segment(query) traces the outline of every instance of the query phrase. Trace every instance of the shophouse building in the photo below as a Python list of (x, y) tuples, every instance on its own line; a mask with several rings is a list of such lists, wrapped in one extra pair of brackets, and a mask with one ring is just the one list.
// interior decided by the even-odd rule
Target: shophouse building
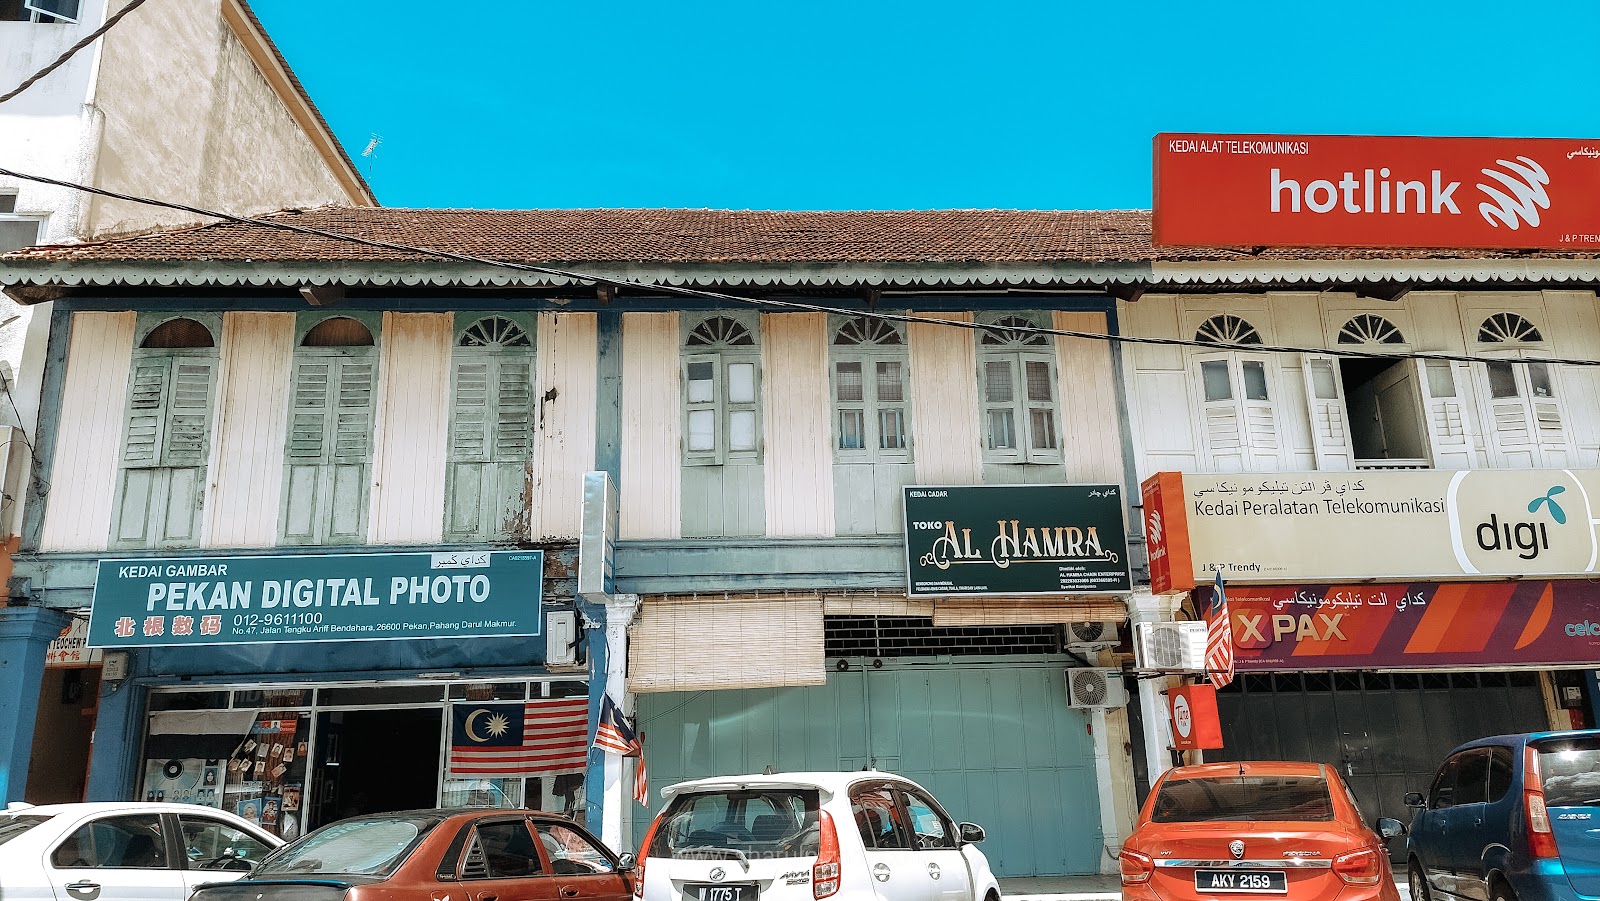
[[(1008, 875), (1109, 872), (1148, 780), (1171, 761), (1160, 674), (1128, 674), (1129, 703), (1074, 706), (1073, 678), (1095, 668), (1130, 669), (1129, 624), (1190, 617), (1219, 533), (1196, 511), (1154, 530), (1140, 484), (1241, 477), (1303, 482), (1411, 477), (1382, 501), (1431, 500), (1442, 470), (1462, 469), (1494, 499), (1499, 474), (1572, 469), (1562, 500), (1583, 494), (1585, 455), (1600, 453), (1590, 370), (1533, 358), (1598, 357), (1593, 261), (1570, 254), (1156, 251), (1147, 212), (744, 213), (666, 210), (504, 212), (328, 209), (280, 214), (275, 222), (578, 274), (531, 271), (236, 224), (29, 252), (0, 259), (0, 281), (14, 297), (54, 296), (38, 443), (46, 492), (32, 492), (10, 602), (31, 609), (94, 610), (93, 637), (128, 668), (101, 686), (90, 796), (140, 797), (192, 772), (176, 749), (206, 747), (192, 771), (228, 767), (241, 748), (304, 743), (275, 778), (224, 774), (221, 798), (299, 795), (304, 828), (352, 810), (451, 802), (517, 803), (577, 813), (622, 847), (643, 831), (650, 813), (627, 802), (614, 758), (563, 759), (537, 775), (498, 775), (472, 753), (475, 716), (516, 708), (528, 747), (560, 746), (579, 698), (588, 735), (607, 688), (638, 718), (652, 785), (719, 773), (878, 767), (923, 780), (957, 817), (985, 825), (996, 871)], [(1461, 630), (1476, 628), (1483, 585), (1503, 585), (1510, 641), (1417, 661), (1381, 644), (1333, 657), (1325, 620), (1285, 647), (1241, 644), (1238, 686), (1223, 694), (1227, 755), (1331, 758), (1352, 773), (1364, 804), (1383, 809), (1390, 761), (1375, 749), (1410, 727), (1412, 706), (1457, 717), (1435, 735), (1524, 725), (1563, 724), (1565, 689), (1590, 652), (1517, 646), (1550, 584), (1552, 620), (1590, 558), (1547, 568), (1371, 572), (1359, 547), (1348, 579), (1460, 613)], [(906, 489), (985, 487), (1028, 500), (1067, 484), (1116, 491), (1136, 535), (1111, 549), (1133, 565), (1129, 590), (943, 596), (908, 585)], [(1228, 575), (1237, 611), (1271, 618), (1279, 601), (1338, 590), (1341, 581), (1292, 540), (1275, 548), (1305, 581)], [(617, 487), (613, 586), (580, 585), (582, 551), (593, 546), (591, 472)], [(417, 621), (396, 614), (417, 602), (468, 606), (479, 569), (496, 615)], [(1446, 363), (1337, 357), (1343, 348), (1442, 350), (1489, 361)], [(313, 631), (337, 624), (401, 630), (393, 641), (357, 631)], [(1364, 739), (1367, 751), (1345, 754), (1328, 729)], [(1190, 539), (1187, 570), (1172, 561), (1178, 533)], [(335, 595), (372, 614), (350, 620)]]
[[(244, 0), (163, 0), (133, 9), (100, 38), (0, 106), (0, 167), (20, 173), (243, 215), (296, 206), (375, 204), (374, 196)], [(47, 697), (37, 722), (0, 738), (0, 794), (39, 801), (81, 800), (98, 695), (98, 652), (86, 649), (80, 623), (51, 614), (39, 617), (0, 611), (0, 634), (65, 634), (51, 650), (42, 676), (37, 662), (7, 674), (21, 680), (19, 691), (0, 691), (0, 717), (11, 718), (14, 697)], [(0, 251), (196, 225), (209, 220), (184, 212), (118, 200), (11, 175), (0, 175)], [(0, 459), (5, 460), (4, 501), (0, 503), (0, 543), (15, 548), (33, 463), (28, 443), (36, 428), (52, 316), (49, 291), (19, 303), (0, 299), (0, 354), (7, 390), (0, 406)], [(0, 3), (0, 92), (12, 91), (126, 7), (106, 0), (5, 0)], [(21, 767), (35, 738), (49, 753), (35, 754), (33, 769)], [(0, 559), (0, 575), (10, 574), (9, 558)], [(32, 772), (32, 784), (24, 785), (19, 774)]]

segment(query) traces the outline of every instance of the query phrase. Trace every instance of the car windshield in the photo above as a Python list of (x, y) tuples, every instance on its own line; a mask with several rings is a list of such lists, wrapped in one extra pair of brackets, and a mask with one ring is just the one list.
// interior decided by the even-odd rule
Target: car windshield
[(0, 846), (20, 836), (36, 826), (45, 822), (50, 819), (50, 815), (39, 815), (0, 813)]
[(1326, 821), (1335, 818), (1327, 782), (1321, 776), (1263, 776), (1241, 775), (1227, 777), (1176, 779), (1164, 783), (1154, 803), (1152, 821), (1159, 823), (1218, 821)]
[(255, 871), (255, 876), (276, 875), (387, 875), (404, 860), (419, 840), (440, 821), (435, 817), (383, 817), (350, 819), (326, 826), (284, 847), (264, 861)]
[(1540, 767), (1546, 804), (1550, 807), (1600, 806), (1600, 738), (1589, 737), (1581, 739), (1559, 740), (1538, 745)]
[(766, 859), (816, 856), (820, 852), (819, 793), (818, 789), (768, 788), (747, 790), (699, 792), (677, 796), (665, 813), (647, 856), (683, 859)]

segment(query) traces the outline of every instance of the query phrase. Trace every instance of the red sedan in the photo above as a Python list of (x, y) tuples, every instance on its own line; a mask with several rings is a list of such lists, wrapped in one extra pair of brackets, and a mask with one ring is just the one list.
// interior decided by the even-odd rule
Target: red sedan
[(1391, 818), (1378, 821), (1381, 836), (1362, 821), (1354, 799), (1334, 769), (1314, 763), (1256, 762), (1181, 767), (1170, 770), (1155, 785), (1119, 858), (1124, 901), (1221, 901), (1246, 895), (1282, 896), (1291, 901), (1400, 901), (1383, 841), (1403, 833), (1404, 826)]
[(327, 825), (275, 851), (242, 881), (200, 887), (190, 901), (455, 901), (632, 901), (632, 856), (617, 857), (577, 824), (560, 816), (523, 810), (458, 809), (410, 811), (362, 816)]

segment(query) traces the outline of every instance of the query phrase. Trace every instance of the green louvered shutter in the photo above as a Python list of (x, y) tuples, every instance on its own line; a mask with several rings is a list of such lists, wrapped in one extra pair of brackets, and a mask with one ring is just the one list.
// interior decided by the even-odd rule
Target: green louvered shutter
[(490, 381), (494, 361), (477, 356), (454, 361), (452, 384), (452, 407), (449, 440), (445, 521), (445, 538), (450, 541), (480, 540), (484, 537), (485, 503), (485, 485), (490, 444)]
[(534, 415), (531, 361), (523, 359), (500, 361), (495, 402), (496, 418), (494, 434), (494, 491), (491, 500), (490, 538), (516, 538), (526, 536), (530, 514), (530, 464), (533, 451)]
[(376, 362), (369, 356), (338, 359), (336, 363), (337, 383), (327, 497), (332, 502), (326, 516), (327, 530), (323, 544), (359, 543), (365, 541), (375, 407), (375, 388)]
[(369, 353), (359, 356), (308, 355), (296, 361), (286, 454), (286, 482), (283, 516), (285, 543), (314, 544), (356, 543), (364, 541), (374, 418), (376, 364)]
[(198, 540), (203, 501), (216, 361), (208, 357), (151, 355), (133, 362), (120, 477), (113, 517), (112, 547), (136, 548), (194, 545)]
[(459, 354), (454, 364), (445, 532), (450, 541), (480, 541), (514, 538), (525, 529), (527, 465), (533, 442), (531, 362), (518, 354)]

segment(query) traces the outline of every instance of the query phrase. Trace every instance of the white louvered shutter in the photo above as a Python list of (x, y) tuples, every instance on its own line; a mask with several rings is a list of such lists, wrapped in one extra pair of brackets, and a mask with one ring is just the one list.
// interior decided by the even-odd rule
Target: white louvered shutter
[(172, 362), (167, 356), (136, 360), (130, 390), (128, 422), (123, 446), (122, 463), (124, 467), (151, 467), (159, 465), (163, 436), (164, 412), (168, 380)]
[(1414, 359), (1423, 404), (1425, 424), (1434, 468), (1446, 470), (1472, 469), (1482, 464), (1477, 442), (1471, 409), (1463, 400), (1464, 392), (1470, 391), (1473, 383), (1468, 365), (1449, 361)]
[(1350, 470), (1354, 468), (1354, 454), (1346, 403), (1337, 359), (1329, 355), (1303, 354), (1302, 369), (1309, 412), (1313, 447), (1317, 468), (1321, 470)]
[(1277, 468), (1281, 447), (1281, 434), (1272, 398), (1270, 362), (1264, 359), (1241, 358), (1235, 360), (1239, 400), (1248, 452), (1248, 464), (1252, 470), (1269, 470)]

